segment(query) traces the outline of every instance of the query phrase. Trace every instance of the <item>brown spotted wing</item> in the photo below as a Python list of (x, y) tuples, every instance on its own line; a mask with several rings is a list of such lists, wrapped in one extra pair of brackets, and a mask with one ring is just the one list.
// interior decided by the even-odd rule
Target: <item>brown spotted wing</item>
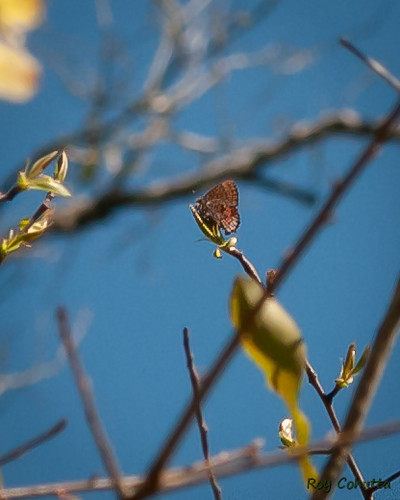
[(209, 191), (202, 197), (196, 200), (196, 207), (199, 214), (203, 220), (216, 224), (219, 229), (223, 229), (227, 235), (237, 231), (240, 224), (240, 216), (238, 210), (238, 190), (234, 180), (226, 180), (216, 186)]

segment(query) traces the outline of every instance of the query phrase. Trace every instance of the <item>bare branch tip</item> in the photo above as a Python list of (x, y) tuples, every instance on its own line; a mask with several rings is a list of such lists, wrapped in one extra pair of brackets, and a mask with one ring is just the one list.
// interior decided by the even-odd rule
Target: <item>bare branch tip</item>
[(57, 320), (59, 324), (64, 323), (67, 321), (68, 317), (66, 309), (64, 306), (59, 305), (56, 309), (56, 314)]

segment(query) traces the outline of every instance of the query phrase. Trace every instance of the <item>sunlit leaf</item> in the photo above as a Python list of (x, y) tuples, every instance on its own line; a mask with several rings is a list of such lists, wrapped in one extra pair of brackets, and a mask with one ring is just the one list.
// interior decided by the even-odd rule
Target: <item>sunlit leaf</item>
[(0, 17), (0, 30), (11, 30), (26, 31), (34, 29), (42, 22), (44, 15), (44, 5), (43, 0), (1, 0)]
[(26, 228), (29, 223), (29, 219), (22, 219), (19, 224), (21, 232), (15, 234), (14, 230), (10, 230), (8, 238), (3, 238), (0, 251), (0, 259), (17, 250), (22, 246), (29, 246), (30, 243), (41, 236), (50, 226), (52, 222), (53, 210), (51, 209), (45, 211), (27, 230)]
[(367, 345), (363, 353), (355, 367), (353, 371), (353, 373), (354, 375), (358, 373), (365, 365), (370, 355), (371, 349), (369, 345)]
[(23, 103), (30, 99), (37, 91), (38, 80), (40, 75), (40, 66), (37, 60), (22, 47), (14, 47), (0, 41), (0, 98), (17, 103)]
[(52, 177), (46, 175), (42, 175), (36, 179), (28, 180), (28, 189), (45, 191), (47, 192), (51, 192), (60, 196), (67, 197), (71, 196), (71, 194), (67, 188), (62, 184), (56, 180)]
[[(295, 322), (274, 297), (266, 298), (261, 307), (255, 308), (264, 294), (264, 290), (261, 285), (254, 281), (243, 277), (238, 277), (235, 282), (231, 299), (231, 314), (232, 320), (240, 335), (243, 348), (250, 358), (263, 371), (268, 386), (278, 394), (284, 401), (293, 419), (297, 434), (297, 441), (300, 446), (306, 446), (309, 442), (309, 427), (308, 420), (298, 406), (298, 395), (304, 372), (306, 357), (305, 346), (299, 329)], [(305, 483), (309, 477), (318, 477), (309, 458), (300, 459), (300, 465)]]
[(68, 159), (67, 154), (63, 151), (58, 159), (54, 173), (54, 178), (59, 182), (64, 182), (66, 178), (68, 171)]
[(355, 344), (353, 343), (349, 346), (346, 358), (342, 365), (339, 377), (335, 381), (336, 386), (341, 389), (347, 387), (353, 383), (354, 377), (359, 371), (363, 368), (367, 361), (370, 353), (370, 348), (368, 344), (359, 360), (355, 365), (355, 359), (356, 353)]
[(28, 170), (27, 175), (28, 178), (32, 179), (38, 176), (43, 173), (43, 172), (56, 157), (58, 155), (58, 151), (54, 151), (38, 159), (31, 167), (26, 170)]

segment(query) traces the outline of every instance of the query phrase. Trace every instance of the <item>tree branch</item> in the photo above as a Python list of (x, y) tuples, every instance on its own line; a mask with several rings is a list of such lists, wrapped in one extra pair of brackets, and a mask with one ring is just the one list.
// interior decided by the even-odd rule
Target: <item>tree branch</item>
[[(116, 190), (107, 191), (95, 199), (74, 200), (68, 209), (58, 211), (55, 215), (52, 230), (65, 232), (85, 227), (91, 223), (106, 218), (119, 207), (147, 207), (156, 206), (191, 195), (194, 191), (205, 188), (228, 178), (241, 179), (258, 185), (262, 184), (269, 190), (305, 203), (313, 203), (316, 197), (305, 190), (275, 180), (263, 178), (262, 172), (270, 165), (306, 147), (335, 135), (354, 136), (358, 137), (376, 135), (381, 129), (382, 121), (372, 122), (364, 121), (352, 112), (343, 112), (338, 115), (323, 118), (312, 124), (297, 124), (282, 140), (237, 148), (225, 156), (208, 162), (198, 173), (159, 183), (154, 183), (144, 189), (127, 192)], [(400, 140), (400, 127), (391, 127), (386, 139)]]
[(203, 416), (198, 396), (200, 381), (200, 379), (194, 364), (194, 358), (190, 348), (189, 332), (187, 328), (184, 328), (183, 332), (184, 344), (184, 349), (194, 397), (197, 402), (196, 414), (196, 418), (200, 434), (203, 454), (205, 462), (209, 469), (209, 480), (215, 500), (222, 500), (222, 494), (215, 475), (210, 463), (210, 458), (208, 440), (208, 428)]
[(37, 447), (46, 441), (53, 438), (60, 433), (66, 428), (67, 422), (65, 419), (60, 419), (57, 423), (47, 430), (34, 438), (28, 441), (14, 449), (1, 456), (0, 457), (0, 465), (1, 467), (10, 462), (19, 458), (36, 447)]
[[(233, 476), (250, 471), (275, 467), (296, 463), (299, 458), (305, 455), (318, 455), (331, 453), (333, 448), (341, 441), (345, 442), (346, 434), (334, 439), (327, 439), (313, 443), (307, 448), (298, 448), (290, 454), (283, 450), (262, 454), (261, 450), (263, 445), (263, 440), (256, 440), (248, 446), (232, 451), (224, 451), (210, 459), (214, 471), (220, 478)], [(0, 490), (0, 499), (32, 498), (48, 496), (60, 496), (60, 494), (72, 494), (86, 492), (108, 491), (113, 489), (113, 481), (107, 478), (94, 478), (86, 480), (62, 482), (31, 486), (11, 488)], [(169, 469), (162, 474), (162, 492), (166, 493), (180, 490), (202, 484), (208, 481), (208, 467), (203, 461), (187, 466)], [(366, 442), (400, 433), (400, 420), (366, 429), (357, 437), (356, 442)], [(143, 479), (137, 476), (126, 476), (121, 479), (125, 491), (138, 491), (143, 484)]]
[(121, 476), (117, 462), (100, 419), (90, 387), (90, 385), (71, 334), (68, 322), (68, 318), (65, 310), (60, 307), (57, 311), (57, 316), (59, 327), (59, 333), (70, 363), (71, 368), (79, 394), (81, 398), (88, 424), (106, 469), (110, 476), (113, 486), (121, 497), (125, 496), (121, 484)]

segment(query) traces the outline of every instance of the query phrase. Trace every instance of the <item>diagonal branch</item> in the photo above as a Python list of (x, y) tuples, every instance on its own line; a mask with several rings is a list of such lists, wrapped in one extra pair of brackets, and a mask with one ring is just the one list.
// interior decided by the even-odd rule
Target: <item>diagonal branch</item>
[(19, 458), (36, 447), (48, 440), (51, 439), (60, 433), (66, 428), (67, 422), (65, 419), (61, 419), (55, 424), (44, 432), (21, 445), (14, 449), (0, 456), (0, 465), (1, 467), (10, 462)]
[(381, 77), (387, 83), (398, 93), (400, 93), (400, 80), (391, 73), (380, 63), (374, 59), (365, 55), (358, 49), (348, 40), (343, 37), (340, 41), (341, 45), (345, 47), (355, 55), (366, 64), (366, 66)]
[(90, 384), (81, 361), (70, 331), (67, 314), (65, 310), (60, 307), (57, 311), (57, 316), (59, 328), (59, 334), (68, 357), (78, 391), (81, 398), (88, 424), (106, 469), (109, 474), (113, 486), (122, 499), (124, 495), (121, 484), (121, 476), (118, 464), (102, 424), (97, 410), (92, 392), (90, 388)]
[(210, 458), (208, 440), (208, 428), (203, 416), (198, 396), (200, 383), (200, 379), (194, 364), (194, 358), (190, 348), (189, 333), (188, 329), (184, 328), (183, 332), (184, 340), (184, 348), (193, 391), (194, 398), (197, 402), (196, 414), (196, 418), (200, 434), (203, 454), (205, 462), (209, 469), (209, 480), (215, 500), (222, 500), (221, 490), (217, 482), (216, 476), (210, 463)]

